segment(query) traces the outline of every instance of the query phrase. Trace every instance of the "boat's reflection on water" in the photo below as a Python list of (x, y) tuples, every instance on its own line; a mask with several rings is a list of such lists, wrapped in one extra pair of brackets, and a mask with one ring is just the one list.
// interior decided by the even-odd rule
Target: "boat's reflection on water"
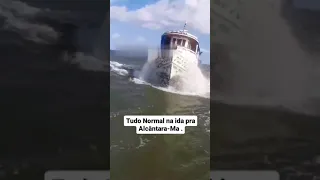
[[(150, 106), (146, 107), (136, 114), (161, 115), (199, 115), (198, 123), (199, 127), (186, 127), (186, 134), (178, 135), (135, 135), (135, 128), (129, 127), (122, 128), (122, 133), (132, 137), (130, 143), (127, 137), (122, 137), (127, 139), (127, 143), (135, 144), (133, 148), (120, 150), (111, 150), (111, 164), (111, 176), (117, 179), (129, 179), (133, 180), (150, 179), (184, 179), (191, 180), (198, 179), (200, 180), (209, 178), (209, 150), (210, 146), (209, 141), (209, 132), (207, 132), (205, 124), (209, 117), (209, 100), (201, 98), (170, 93), (156, 89), (151, 87), (147, 87), (144, 92), (144, 98)], [(203, 117), (206, 113), (208, 117)]]

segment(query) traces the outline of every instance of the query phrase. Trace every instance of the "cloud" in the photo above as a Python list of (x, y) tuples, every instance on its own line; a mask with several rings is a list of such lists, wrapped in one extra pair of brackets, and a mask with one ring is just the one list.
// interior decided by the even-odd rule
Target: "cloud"
[(143, 37), (141, 36), (140, 35), (137, 39), (138, 42), (143, 42), (147, 40)]
[(132, 22), (140, 25), (143, 27), (151, 29), (172, 28), (182, 27), (185, 22), (188, 21), (188, 26), (204, 34), (210, 34), (210, 0), (160, 0), (155, 3), (147, 5), (139, 9), (133, 10), (129, 10), (126, 6), (122, 6), (110, 5), (110, 16), (111, 20), (115, 20), (125, 22)]
[(10, 13), (7, 11), (10, 11), (12, 13), (23, 16), (33, 16), (42, 11), (41, 9), (30, 6), (28, 4), (18, 1), (1, 1), (0, 7), (1, 9), (1, 14)]
[(120, 37), (120, 34), (118, 33), (113, 33), (111, 37), (112, 39), (116, 39)]
[[(4, 18), (4, 22), (0, 28), (13, 31), (17, 33), (25, 39), (39, 43), (49, 43), (55, 40), (59, 37), (59, 33), (57, 32), (51, 27), (47, 25), (43, 24), (36, 23), (32, 21), (34, 18), (41, 15), (40, 13), (47, 13), (51, 10), (45, 10), (33, 7), (25, 3), (18, 1), (0, 1), (0, 18)], [(44, 15), (46, 14), (41, 14)]]

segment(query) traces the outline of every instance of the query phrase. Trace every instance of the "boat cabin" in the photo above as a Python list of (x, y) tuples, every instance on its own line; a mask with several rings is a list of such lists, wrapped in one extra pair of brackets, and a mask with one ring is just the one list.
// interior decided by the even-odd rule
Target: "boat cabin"
[(161, 49), (176, 49), (178, 45), (179, 46), (184, 47), (193, 53), (197, 55), (201, 55), (200, 50), (199, 43), (197, 37), (196, 37), (189, 33), (185, 30), (181, 30), (183, 31), (169, 31), (163, 34), (161, 38)]

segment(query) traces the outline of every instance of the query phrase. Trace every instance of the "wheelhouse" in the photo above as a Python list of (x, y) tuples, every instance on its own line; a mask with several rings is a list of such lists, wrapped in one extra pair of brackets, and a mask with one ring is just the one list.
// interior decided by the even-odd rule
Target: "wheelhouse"
[(166, 50), (172, 49), (176, 49), (178, 46), (183, 47), (187, 49), (193, 53), (199, 55), (201, 54), (200, 51), (199, 43), (196, 37), (186, 32), (186, 30), (182, 30), (184, 31), (170, 31), (163, 34), (161, 38), (161, 49)]

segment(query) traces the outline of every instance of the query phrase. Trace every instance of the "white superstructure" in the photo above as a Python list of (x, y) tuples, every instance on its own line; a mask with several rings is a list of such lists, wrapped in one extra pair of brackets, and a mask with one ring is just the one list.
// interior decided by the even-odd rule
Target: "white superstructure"
[(168, 31), (163, 34), (161, 38), (161, 48), (158, 56), (156, 60), (156, 72), (161, 84), (165, 86), (169, 85), (170, 81), (178, 81), (182, 76), (182, 74), (186, 72), (192, 68), (192, 66), (198, 66), (200, 62), (200, 53), (201, 55), (200, 49), (199, 42), (197, 37), (191, 34), (184, 28), (183, 30), (175, 31)]

